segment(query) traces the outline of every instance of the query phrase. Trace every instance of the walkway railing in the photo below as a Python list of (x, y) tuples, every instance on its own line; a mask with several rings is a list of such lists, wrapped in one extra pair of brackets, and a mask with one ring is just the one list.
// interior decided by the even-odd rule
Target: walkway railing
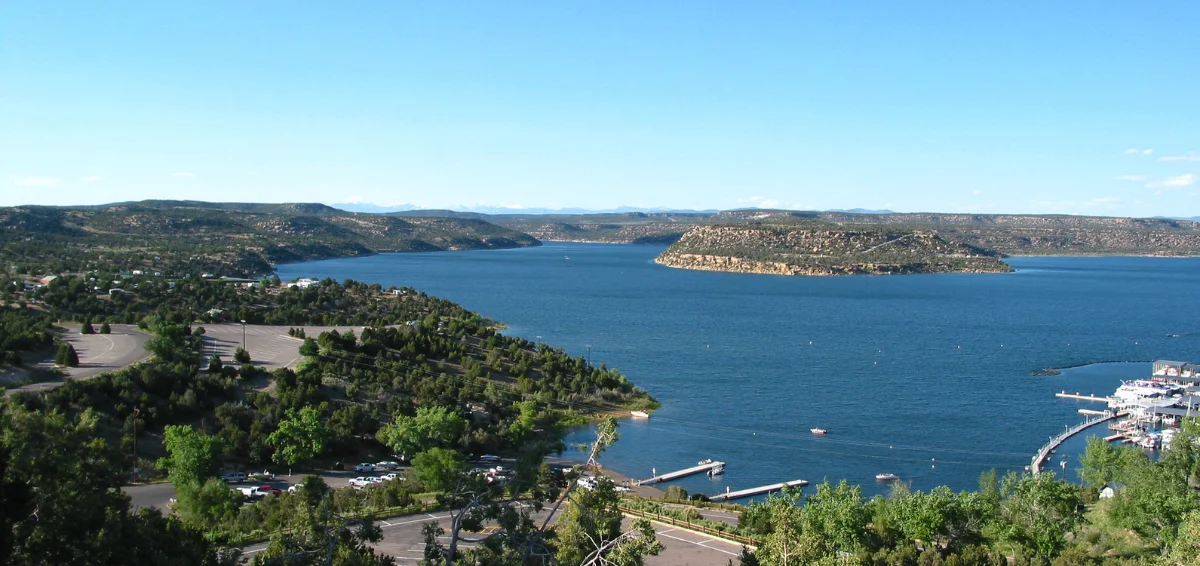
[(1031, 472), (1036, 475), (1041, 472), (1041, 467), (1052, 451), (1062, 444), (1065, 440), (1078, 433), (1090, 427), (1103, 422), (1126, 415), (1127, 413), (1123, 411), (1118, 412), (1106, 411), (1104, 415), (1094, 418), (1090, 418), (1069, 428), (1064, 432), (1050, 439), (1048, 443), (1042, 446), (1032, 460), (1031, 465)]

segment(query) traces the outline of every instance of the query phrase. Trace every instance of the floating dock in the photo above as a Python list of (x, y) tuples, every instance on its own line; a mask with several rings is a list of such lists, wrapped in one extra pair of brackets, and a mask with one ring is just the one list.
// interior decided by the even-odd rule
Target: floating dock
[(1127, 412), (1122, 411), (1118, 412), (1110, 412), (1095, 418), (1091, 418), (1068, 429), (1063, 433), (1051, 438), (1050, 441), (1039, 450), (1032, 460), (1031, 465), (1031, 469), (1034, 475), (1040, 473), (1042, 466), (1054, 450), (1066, 440), (1072, 436), (1092, 426), (1117, 418), (1126, 416)]
[(808, 480), (797, 480), (742, 490), (729, 492), (728, 490), (725, 494), (716, 495), (709, 497), (713, 501), (732, 500), (759, 494), (781, 490), (786, 487), (802, 487), (808, 485)]
[(1114, 434), (1106, 437), (1103, 439), (1107, 442), (1112, 442), (1121, 439), (1125, 438), (1125, 436), (1122, 432), (1118, 434)]
[(634, 481), (632, 485), (639, 486), (654, 484), (705, 472), (712, 469), (725, 466), (725, 462), (715, 461), (705, 464), (703, 464), (677, 471), (659, 475), (644, 480)]
[(1064, 391), (1059, 393), (1055, 394), (1056, 397), (1061, 398), (1080, 400), (1087, 401), (1108, 403), (1110, 398), (1104, 397), (1099, 397), (1092, 395), (1083, 395), (1079, 393), (1071, 394)]

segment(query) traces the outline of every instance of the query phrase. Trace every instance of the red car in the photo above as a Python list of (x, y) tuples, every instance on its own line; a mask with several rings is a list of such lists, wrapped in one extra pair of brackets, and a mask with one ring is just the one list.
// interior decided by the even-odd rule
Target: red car
[(259, 492), (265, 495), (279, 495), (283, 492), (279, 489), (268, 485), (263, 485), (258, 488)]

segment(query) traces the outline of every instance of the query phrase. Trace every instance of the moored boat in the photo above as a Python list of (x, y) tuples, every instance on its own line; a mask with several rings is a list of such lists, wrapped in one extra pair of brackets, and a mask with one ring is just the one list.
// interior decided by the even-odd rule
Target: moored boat
[(820, 435), (824, 435), (828, 433), (829, 432), (825, 429), (819, 428), (813, 428), (809, 430), (813, 434)]
[(709, 477), (717, 476), (719, 475), (723, 475), (725, 470), (724, 468), (724, 464), (722, 464), (708, 470), (707, 473)]
[(882, 481), (890, 481), (900, 479), (897, 475), (890, 473), (880, 473), (875, 476), (877, 480)]
[(631, 416), (635, 418), (648, 418), (650, 417), (649, 413), (642, 411), (635, 410), (630, 412)]

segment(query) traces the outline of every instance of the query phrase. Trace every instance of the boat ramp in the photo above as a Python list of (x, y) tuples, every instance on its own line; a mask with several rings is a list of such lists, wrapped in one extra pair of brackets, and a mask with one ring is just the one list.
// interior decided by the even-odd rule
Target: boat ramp
[(647, 479), (633, 482), (633, 485), (638, 486), (649, 485), (672, 480), (688, 476), (706, 472), (713, 469), (724, 467), (726, 463), (718, 461), (713, 461), (681, 470), (658, 475)]
[(728, 491), (724, 494), (714, 495), (709, 498), (713, 501), (721, 501), (732, 500), (770, 492), (778, 491), (788, 487), (801, 487), (805, 486), (810, 482), (802, 479), (787, 482), (772, 484), (764, 486), (736, 491)]

